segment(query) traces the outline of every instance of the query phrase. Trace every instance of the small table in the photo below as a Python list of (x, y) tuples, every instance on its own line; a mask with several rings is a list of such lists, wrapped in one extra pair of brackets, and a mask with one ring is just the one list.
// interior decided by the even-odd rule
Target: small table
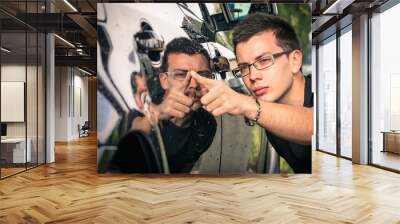
[[(30, 138), (27, 138), (25, 143), (25, 138), (8, 138), (4, 139), (1, 139), (2, 155), (2, 159), (6, 159), (6, 163), (20, 163), (31, 162), (31, 145), (32, 143)], [(27, 141), (27, 147), (25, 152), (25, 145)]]
[(400, 154), (400, 131), (384, 131), (380, 132), (383, 133), (383, 148), (382, 152), (390, 152), (398, 154)]

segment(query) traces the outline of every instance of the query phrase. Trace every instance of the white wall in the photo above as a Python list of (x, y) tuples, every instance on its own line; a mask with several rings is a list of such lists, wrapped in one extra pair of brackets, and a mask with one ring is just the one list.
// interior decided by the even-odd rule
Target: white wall
[(56, 128), (55, 139), (57, 141), (67, 141), (79, 138), (78, 128), (78, 124), (83, 125), (88, 119), (88, 77), (86, 76), (76, 68), (68, 67), (56, 67), (56, 78), (55, 109)]
[[(32, 130), (36, 130), (36, 122), (37, 118), (36, 109), (37, 104), (36, 85), (37, 80), (32, 77), (36, 77), (36, 66), (29, 66), (14, 64), (6, 64), (1, 66), (1, 81), (8, 82), (26, 82), (25, 78), (27, 70), (27, 74), (28, 79), (27, 96), (27, 107), (29, 107), (27, 112), (28, 130), (28, 137), (30, 137), (29, 134), (31, 133), (30, 128), (32, 128)], [(7, 133), (9, 137), (25, 137), (25, 122), (7, 122)], [(1, 108), (1, 110), (6, 110), (9, 108)], [(36, 131), (35, 134), (36, 137)]]
[(68, 123), (69, 111), (68, 113), (69, 105), (68, 101), (69, 99), (68, 92), (69, 92), (68, 88), (69, 88), (70, 79), (67, 67), (56, 67), (55, 70), (55, 141), (68, 141)]
[[(15, 64), (16, 65), (2, 65), (1, 68), (1, 81), (18, 81), (25, 82), (25, 72), (26, 74), (25, 68), (26, 70), (25, 64), (24, 66)], [(7, 121), (7, 136), (10, 137), (25, 137), (25, 123), (23, 122), (12, 122), (8, 123)], [(8, 108), (1, 108), (1, 110), (5, 110)]]
[[(34, 163), (38, 157), (40, 164), (44, 162), (44, 150), (45, 145), (44, 138), (44, 123), (45, 125), (44, 116), (44, 92), (43, 85), (44, 87), (42, 68), (30, 65), (26, 66), (23, 64), (3, 64), (1, 67), (1, 82), (22, 82), (26, 83), (26, 104), (22, 108), (22, 113), (26, 113), (26, 120), (22, 122), (7, 122), (7, 137), (12, 138), (24, 138), (26, 134), (31, 144), (30, 146)], [(2, 111), (7, 110), (12, 110), (9, 108), (1, 108)], [(38, 149), (39, 156), (37, 157), (37, 151)]]
[[(81, 73), (77, 70), (76, 70), (75, 69), (74, 82), (74, 94), (75, 106), (74, 108), (75, 112), (75, 116), (73, 120), (72, 127), (73, 127), (72, 131), (72, 135), (74, 136), (78, 136), (78, 131), (77, 126), (78, 124), (83, 125), (85, 121), (88, 121), (88, 77), (86, 76), (82, 76), (80, 75), (84, 73)], [(76, 74), (77, 71), (79, 72), (77, 76)]]

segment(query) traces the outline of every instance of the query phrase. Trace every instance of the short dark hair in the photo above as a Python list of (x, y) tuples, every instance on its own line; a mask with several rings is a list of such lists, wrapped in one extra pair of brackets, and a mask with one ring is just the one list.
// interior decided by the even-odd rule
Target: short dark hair
[(265, 13), (258, 12), (248, 16), (247, 18), (240, 22), (234, 27), (233, 32), (233, 39), (234, 49), (236, 53), (236, 48), (239, 43), (248, 41), (252, 37), (262, 32), (268, 31), (272, 31), (275, 35), (276, 39), (276, 44), (280, 47), (285, 51), (296, 50), (301, 50), (298, 38), (293, 28), (289, 23), (277, 16), (269, 15)]
[(207, 60), (208, 65), (210, 66), (210, 57), (206, 49), (199, 43), (195, 41), (189, 39), (185, 37), (180, 37), (174, 39), (168, 43), (164, 52), (163, 58), (162, 60), (161, 71), (166, 72), (168, 69), (168, 58), (169, 54), (174, 54), (172, 53), (178, 54), (180, 53), (190, 55), (200, 54), (204, 56)]

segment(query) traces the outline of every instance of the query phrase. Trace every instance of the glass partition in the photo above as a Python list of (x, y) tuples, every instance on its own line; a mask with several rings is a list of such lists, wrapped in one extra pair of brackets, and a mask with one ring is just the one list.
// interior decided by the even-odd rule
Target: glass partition
[(352, 35), (351, 26), (348, 26), (342, 33), (340, 37), (340, 129), (340, 155), (349, 158), (353, 157), (352, 156)]
[(26, 32), (3, 33), (1, 35), (1, 43), (2, 49), (7, 49), (7, 51), (2, 50), (1, 63), (1, 121), (4, 128), (1, 141), (1, 170), (2, 178), (22, 171), (26, 169), (26, 161), (30, 162), (31, 152), (28, 147), (27, 152), (26, 129), (26, 100), (26, 81), (27, 69), (26, 62), (27, 58), (26, 45)]
[[(45, 35), (34, 28), (18, 20), (9, 14), (0, 12), (0, 42), (1, 50), (0, 65), (1, 97), (0, 102), (1, 120), (0, 168), (0, 179), (12, 175), (27, 170), (45, 162), (45, 71), (44, 67), (45, 63)], [(16, 17), (23, 17), (29, 13), (40, 13), (44, 12), (44, 1), (1, 1), (0, 7), (4, 9), (11, 10), (16, 13)]]
[(37, 65), (38, 61), (37, 48), (38, 36), (36, 32), (27, 32), (27, 50), (28, 54), (27, 69), (27, 96), (26, 100), (27, 108), (26, 106), (27, 116), (27, 149), (31, 151), (29, 160), (26, 166), (29, 168), (37, 165), (37, 151), (38, 147), (37, 140), (37, 124), (38, 120), (37, 118), (38, 114), (37, 107), (38, 90), (37, 86), (38, 82), (38, 67)]
[(318, 49), (318, 89), (319, 93), (318, 100), (318, 137), (318, 149), (327, 152), (336, 154), (336, 99), (337, 95), (336, 86), (336, 35), (334, 35), (325, 42), (320, 45)]
[(38, 165), (44, 164), (46, 160), (45, 141), (45, 113), (46, 85), (45, 81), (46, 81), (45, 77), (46, 54), (45, 47), (46, 43), (45, 34), (41, 33), (38, 33), (38, 58), (37, 71), (38, 69), (37, 78), (37, 104), (38, 102), (37, 109), (37, 132), (37, 159)]

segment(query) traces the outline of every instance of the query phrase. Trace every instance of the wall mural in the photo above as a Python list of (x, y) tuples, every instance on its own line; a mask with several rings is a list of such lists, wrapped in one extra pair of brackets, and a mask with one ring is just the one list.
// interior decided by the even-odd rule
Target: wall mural
[[(247, 126), (243, 116), (227, 115), (215, 116), (206, 109), (200, 99), (210, 91), (189, 74), (193, 70), (202, 78), (223, 82), (235, 91), (242, 94), (251, 95), (244, 82), (233, 75), (232, 68), (237, 66), (232, 41), (232, 29), (236, 23), (252, 13), (259, 12), (276, 15), (277, 9), (273, 4), (197, 3), (128, 3), (98, 3), (97, 37), (98, 79), (98, 172), (144, 173), (160, 173), (164, 174), (177, 173), (206, 174), (239, 174), (271, 172), (271, 163), (276, 165), (277, 161), (271, 162), (271, 154), (265, 138), (265, 134), (259, 126)], [(221, 16), (228, 12), (233, 14), (231, 20), (224, 20)], [(233, 13), (241, 11), (239, 17)]]

